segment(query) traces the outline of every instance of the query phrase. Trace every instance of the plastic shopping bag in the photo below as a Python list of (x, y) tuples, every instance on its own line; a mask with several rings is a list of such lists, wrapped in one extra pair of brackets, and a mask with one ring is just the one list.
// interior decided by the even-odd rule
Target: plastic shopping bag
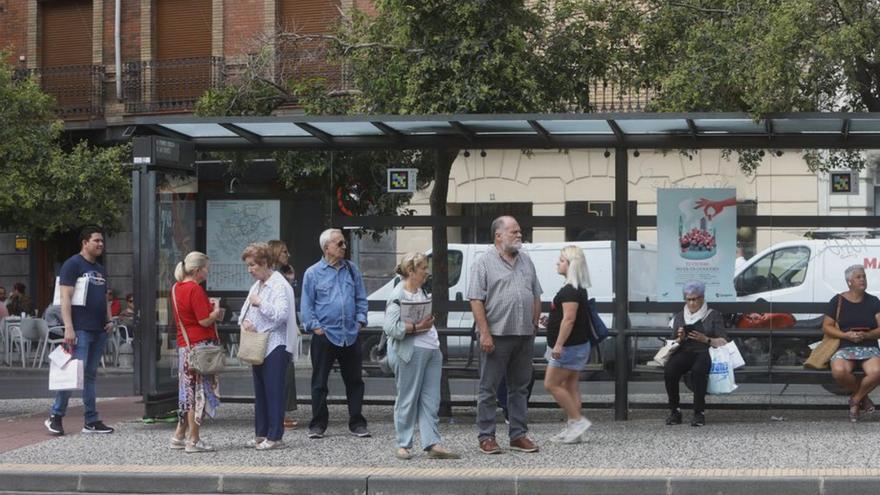
[(734, 342), (730, 341), (721, 348), (728, 351), (730, 358), (730, 364), (732, 369), (737, 369), (745, 365), (745, 362), (738, 348)]
[(82, 360), (76, 359), (70, 359), (62, 366), (57, 365), (55, 361), (50, 361), (49, 386), (49, 390), (57, 391), (66, 390), (79, 390), (83, 389), (84, 375), (84, 364)]
[(709, 376), (707, 392), (710, 394), (729, 394), (737, 388), (734, 377), (734, 371), (731, 362), (729, 350), (723, 347), (717, 348), (709, 348), (711, 360), (711, 366)]

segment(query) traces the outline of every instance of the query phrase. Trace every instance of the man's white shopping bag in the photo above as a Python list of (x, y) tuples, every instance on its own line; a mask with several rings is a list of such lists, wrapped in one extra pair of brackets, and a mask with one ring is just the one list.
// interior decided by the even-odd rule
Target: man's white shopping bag
[(734, 377), (734, 371), (730, 361), (730, 352), (721, 346), (720, 348), (710, 348), (709, 350), (712, 361), (709, 376), (707, 392), (710, 394), (729, 394), (737, 388)]
[(66, 390), (79, 390), (83, 389), (84, 375), (84, 364), (82, 360), (76, 359), (71, 359), (63, 366), (57, 366), (54, 362), (50, 362), (49, 384), (49, 390), (57, 391)]
[(64, 347), (59, 345), (51, 352), (48, 357), (51, 363), (52, 363), (59, 367), (62, 367), (68, 363), (73, 357), (73, 355), (65, 350)]
[[(71, 306), (85, 306), (86, 302), (89, 285), (89, 276), (84, 276), (77, 278), (71, 302)], [(60, 289), (60, 277), (56, 277), (53, 299), (53, 305), (60, 306), (61, 304)]]

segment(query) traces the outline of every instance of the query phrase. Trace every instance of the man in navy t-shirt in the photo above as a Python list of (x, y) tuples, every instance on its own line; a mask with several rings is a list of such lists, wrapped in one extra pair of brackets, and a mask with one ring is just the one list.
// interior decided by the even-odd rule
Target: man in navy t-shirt
[[(81, 251), (67, 260), (62, 266), (59, 274), (60, 282), (61, 312), (64, 325), (64, 336), (65, 344), (73, 348), (75, 358), (83, 361), (84, 369), (84, 384), (82, 395), (85, 410), (83, 433), (112, 433), (114, 429), (107, 426), (100, 420), (96, 407), (96, 380), (97, 368), (103, 354), (108, 334), (112, 329), (106, 298), (106, 273), (103, 266), (96, 261), (104, 251), (104, 238), (100, 228), (93, 226), (82, 229), (80, 234)], [(51, 416), (44, 422), (47, 428), (53, 435), (64, 435), (62, 419), (66, 412), (71, 391), (58, 391), (51, 412)], [(77, 280), (82, 277), (88, 277), (88, 288), (84, 306), (73, 306), (72, 301)]]

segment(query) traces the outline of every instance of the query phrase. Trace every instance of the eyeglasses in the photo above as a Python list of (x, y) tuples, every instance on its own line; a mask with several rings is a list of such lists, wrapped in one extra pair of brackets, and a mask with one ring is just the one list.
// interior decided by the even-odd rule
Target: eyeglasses
[(340, 247), (346, 247), (346, 243), (345, 240), (341, 240), (335, 244), (337, 245), (335, 246)]
[(698, 296), (694, 297), (689, 297), (685, 298), (686, 302), (694, 302), (702, 300), (705, 297), (703, 296)]

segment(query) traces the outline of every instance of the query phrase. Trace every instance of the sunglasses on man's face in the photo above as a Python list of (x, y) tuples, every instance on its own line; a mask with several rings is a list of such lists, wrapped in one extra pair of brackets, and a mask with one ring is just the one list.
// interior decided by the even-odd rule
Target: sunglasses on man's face
[(336, 243), (336, 246), (341, 248), (342, 247), (346, 247), (346, 243), (345, 240), (340, 240), (340, 241)]

